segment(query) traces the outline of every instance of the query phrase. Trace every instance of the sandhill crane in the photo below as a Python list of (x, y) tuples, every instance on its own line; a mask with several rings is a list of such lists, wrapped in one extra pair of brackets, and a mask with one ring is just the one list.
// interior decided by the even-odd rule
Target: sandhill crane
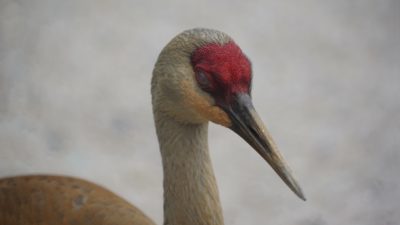
[[(161, 52), (155, 65), (151, 85), (153, 112), (162, 159), (164, 180), (164, 225), (220, 225), (224, 224), (217, 186), (209, 156), (207, 136), (208, 130), (208, 120), (231, 129), (251, 145), (270, 165), (296, 195), (305, 200), (301, 190), (252, 105), (250, 94), (251, 88), (251, 66), (249, 60), (229, 36), (219, 31), (198, 28), (185, 31), (174, 38)], [(123, 199), (103, 188), (83, 180), (67, 177), (37, 175), (5, 178), (0, 181), (0, 225), (50, 224), (67, 225), (94, 224), (99, 225), (110, 224), (119, 225), (126, 224), (151, 225), (155, 224), (146, 215)]]

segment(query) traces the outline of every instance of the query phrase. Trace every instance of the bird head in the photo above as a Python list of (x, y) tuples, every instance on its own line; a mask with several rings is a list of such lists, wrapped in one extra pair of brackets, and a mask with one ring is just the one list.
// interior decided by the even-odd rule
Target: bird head
[(234, 41), (227, 35), (218, 31), (206, 29), (194, 29), (182, 33), (173, 39), (162, 51), (157, 61), (153, 74), (152, 87), (153, 105), (154, 113), (163, 113), (183, 124), (201, 124), (210, 121), (226, 127), (235, 132), (254, 148), (263, 159), (267, 161), (274, 170), (296, 195), (305, 200), (303, 193), (282, 156), (279, 152), (271, 136), (253, 106), (251, 95), (252, 70), (250, 61)]

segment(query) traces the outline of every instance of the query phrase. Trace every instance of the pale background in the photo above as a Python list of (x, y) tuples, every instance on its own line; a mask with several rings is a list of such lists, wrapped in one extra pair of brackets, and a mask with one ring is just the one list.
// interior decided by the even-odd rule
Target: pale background
[(215, 124), (210, 126), (210, 147), (221, 194), (226, 224), (238, 225), (273, 224), (335, 225), (340, 224), (363, 225), (396, 225), (400, 223), (400, 26), (400, 1), (226, 1), (53, 1), (0, 1), (0, 177), (23, 174), (50, 173), (78, 176), (104, 185), (141, 208), (160, 225), (162, 220), (162, 171), (151, 111), (149, 86), (152, 68), (160, 50), (176, 34), (186, 29), (200, 26), (218, 29), (230, 34), (252, 60), (254, 68), (253, 96), (255, 105), (302, 185), (309, 201), (303, 202), (295, 196), (249, 146), (232, 132)]

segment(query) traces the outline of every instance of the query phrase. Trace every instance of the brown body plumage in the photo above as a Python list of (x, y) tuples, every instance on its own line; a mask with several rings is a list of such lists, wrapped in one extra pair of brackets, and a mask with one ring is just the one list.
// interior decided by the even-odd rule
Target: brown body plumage
[[(224, 225), (217, 186), (209, 154), (207, 137), (209, 121), (228, 127), (245, 139), (273, 168), (283, 180), (300, 198), (304, 198), (300, 188), (294, 179), (263, 124), (252, 106), (250, 95), (251, 68), (247, 58), (229, 36), (221, 32), (207, 29), (194, 29), (183, 32), (171, 41), (160, 54), (153, 72), (152, 85), (152, 100), (155, 123), (162, 159), (164, 175), (164, 225)], [(0, 179), (0, 225), (55, 225), (111, 224), (118, 225), (154, 225), (152, 221), (139, 210), (120, 197), (101, 187), (80, 179), (58, 176), (24, 176)], [(193, 53), (197, 53), (196, 59), (192, 60)]]
[(53, 224), (64, 225), (77, 225), (90, 224), (103, 225), (110, 224), (121, 225), (132, 224), (155, 225), (152, 221), (139, 210), (128, 202), (109, 191), (95, 184), (80, 179), (61, 176), (22, 176), (18, 177), (13, 177), (0, 180), (0, 225), (49, 225)]

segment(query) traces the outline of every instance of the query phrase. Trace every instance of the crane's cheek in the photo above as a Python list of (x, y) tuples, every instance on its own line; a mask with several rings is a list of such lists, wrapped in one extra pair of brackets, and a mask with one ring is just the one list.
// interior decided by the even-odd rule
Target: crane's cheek
[(230, 126), (231, 128), (231, 121), (227, 114), (217, 106), (212, 106), (207, 109), (206, 110), (205, 115), (207, 115), (209, 120), (213, 122), (224, 126), (229, 128)]
[(204, 96), (197, 93), (195, 88), (191, 87), (186, 84), (185, 83), (182, 87), (184, 94), (185, 104), (190, 108), (194, 109), (200, 116), (206, 120), (222, 125), (226, 127), (231, 127), (231, 121), (228, 115), (219, 107), (212, 104), (213, 101), (208, 96)]

